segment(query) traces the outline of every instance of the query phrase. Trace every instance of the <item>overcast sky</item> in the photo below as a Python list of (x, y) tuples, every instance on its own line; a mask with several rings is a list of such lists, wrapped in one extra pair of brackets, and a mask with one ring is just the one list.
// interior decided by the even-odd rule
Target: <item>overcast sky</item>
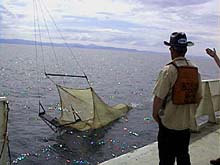
[(63, 42), (60, 36), (50, 18), (49, 11), (54, 19), (58, 28), (62, 31), (62, 34), (68, 43), (95, 44), (105, 46), (111, 46), (123, 48), (132, 48), (140, 50), (159, 51), (166, 52), (168, 48), (163, 45), (163, 40), (169, 40), (170, 33), (174, 31), (185, 31), (189, 40), (196, 42), (192, 51), (199, 54), (204, 52), (204, 48), (209, 47), (216, 47), (220, 50), (220, 28), (219, 24), (220, 20), (220, 0), (38, 0), (41, 5), (35, 5), (39, 12), (34, 12), (34, 5), (36, 0), (0, 0), (0, 38), (19, 39), (23, 39), (34, 40), (34, 16), (35, 14), (36, 26), (38, 26), (37, 20), (39, 20), (39, 25), (41, 28), (42, 40), (48, 41), (48, 32), (45, 26), (44, 19), (47, 24), (51, 38), (55, 42)]

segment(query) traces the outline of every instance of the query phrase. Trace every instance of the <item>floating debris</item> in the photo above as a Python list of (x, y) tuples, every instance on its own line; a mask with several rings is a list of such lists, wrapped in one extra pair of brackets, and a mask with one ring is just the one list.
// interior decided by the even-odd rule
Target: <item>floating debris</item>
[(128, 118), (125, 116), (124, 116), (120, 119), (122, 119), (126, 122), (128, 122)]
[(116, 141), (112, 139), (109, 139), (109, 142), (113, 144), (117, 142)]
[(139, 104), (135, 103), (131, 103), (132, 108), (135, 108), (139, 106)]
[(131, 147), (135, 148), (133, 149), (135, 149), (139, 148), (135, 145)]
[(16, 164), (20, 161), (25, 160), (28, 156), (32, 155), (29, 153), (22, 153), (24, 154), (20, 154), (15, 160), (14, 159), (12, 163), (15, 164)]
[(113, 152), (112, 155), (113, 157), (117, 157), (116, 156)]
[(100, 145), (104, 145), (106, 143), (102, 140), (100, 141), (95, 142), (97, 141), (91, 141), (90, 144), (92, 145), (96, 145), (96, 146)]
[(84, 165), (85, 164), (89, 165), (91, 164), (87, 161), (85, 160), (73, 160), (73, 164), (76, 165), (76, 164), (79, 165)]
[(57, 103), (55, 107), (55, 110), (61, 112), (59, 111), (63, 111), (59, 103)]
[(47, 147), (42, 149), (42, 152), (45, 153), (51, 151), (51, 146), (50, 145)]
[(106, 143), (102, 140), (97, 143), (100, 145), (104, 145)]
[(147, 121), (152, 120), (152, 118), (150, 117), (144, 117), (144, 120)]
[(114, 96), (110, 96), (110, 99), (114, 99), (116, 97)]
[(139, 136), (139, 134), (131, 131), (129, 131), (129, 134), (136, 136)]
[(81, 136), (84, 138), (87, 138), (87, 136), (85, 135)]

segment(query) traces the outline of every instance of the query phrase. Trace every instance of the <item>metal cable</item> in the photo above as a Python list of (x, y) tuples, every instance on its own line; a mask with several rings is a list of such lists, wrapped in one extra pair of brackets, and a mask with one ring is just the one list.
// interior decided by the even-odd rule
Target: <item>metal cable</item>
[[(56, 64), (61, 71), (61, 68), (58, 62), (57, 54), (55, 50), (55, 47), (50, 34), (50, 30), (49, 30), (47, 22), (45, 17), (43, 8), (42, 7), (40, 2), (38, 2), (38, 4), (40, 8), (44, 23), (44, 24), (46, 28), (47, 32), (50, 42), (50, 44), (52, 48), (54, 56), (55, 56)], [(44, 72), (46, 72), (45, 69)]]
[(40, 0), (38, 0), (42, 2), (43, 6), (44, 7), (46, 12), (47, 12), (55, 26), (60, 36), (64, 42), (65, 46), (67, 47), (71, 54), (73, 58), (76, 62), (79, 67), (85, 76), (88, 84), (90, 87), (91, 85), (89, 81), (87, 76), (82, 67), (78, 61), (69, 45), (67, 43), (61, 32), (56, 23), (53, 17), (48, 9), (45, 4), (45, 3)]
[(37, 27), (36, 23), (37, 25), (36, 21), (38, 21), (36, 14), (38, 13), (36, 13), (37, 11), (36, 0), (33, 0), (34, 17), (34, 25), (35, 41), (35, 50), (36, 66), (36, 75), (37, 81), (36, 79), (37, 84), (37, 88), (39, 100), (40, 100), (40, 87), (38, 82), (40, 79), (39, 77), (40, 73), (39, 75), (38, 60), (38, 55), (37, 40)]

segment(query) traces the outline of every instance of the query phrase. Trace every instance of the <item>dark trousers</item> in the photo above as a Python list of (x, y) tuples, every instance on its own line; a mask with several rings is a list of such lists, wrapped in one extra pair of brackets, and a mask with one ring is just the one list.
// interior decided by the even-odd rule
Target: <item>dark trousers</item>
[(177, 165), (190, 165), (191, 163), (190, 164), (189, 148), (190, 135), (190, 131), (189, 129), (183, 130), (172, 130), (165, 127), (160, 123), (159, 126), (158, 140), (159, 158), (160, 160), (159, 165), (174, 165), (175, 161), (176, 158), (177, 162)]

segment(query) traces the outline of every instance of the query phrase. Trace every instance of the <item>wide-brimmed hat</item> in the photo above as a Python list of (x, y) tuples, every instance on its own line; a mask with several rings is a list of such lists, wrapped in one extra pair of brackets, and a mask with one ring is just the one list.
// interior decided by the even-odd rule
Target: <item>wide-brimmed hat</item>
[(193, 46), (194, 44), (193, 42), (189, 41), (187, 41), (187, 38), (185, 33), (183, 32), (173, 32), (170, 37), (170, 42), (164, 41), (164, 44), (167, 46), (182, 47)]

